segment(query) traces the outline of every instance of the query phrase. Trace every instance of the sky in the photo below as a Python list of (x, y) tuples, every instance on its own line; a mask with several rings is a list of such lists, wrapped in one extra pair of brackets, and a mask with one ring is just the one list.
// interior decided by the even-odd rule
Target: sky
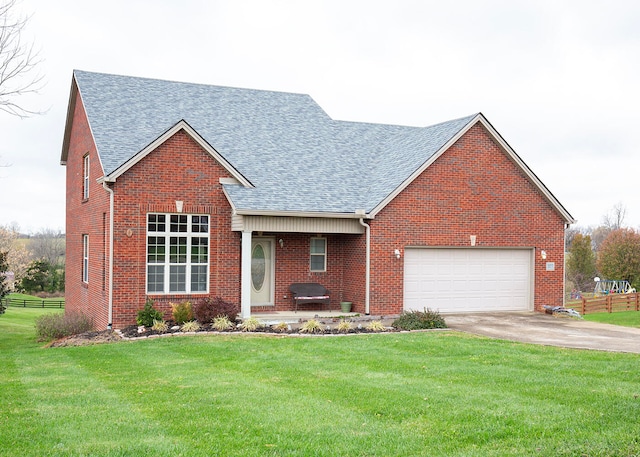
[(480, 112), (484, 115), (583, 228), (601, 224), (604, 215), (621, 203), (626, 210), (625, 225), (640, 229), (640, 152), (640, 2), (619, 0), (539, 0), (533, 1), (327, 0), (304, 1), (284, 0), (111, 0), (103, 3), (80, 0), (20, 0), (17, 11), (31, 16), (22, 39), (35, 45), (42, 60), (38, 70), (46, 82), (38, 94), (21, 96), (18, 103), (44, 114), (21, 119), (0, 112), (0, 225), (16, 225), (29, 234), (48, 229), (65, 231), (65, 167), (59, 164), (73, 69), (208, 84), (309, 94), (333, 119), (417, 126), (426, 126)]

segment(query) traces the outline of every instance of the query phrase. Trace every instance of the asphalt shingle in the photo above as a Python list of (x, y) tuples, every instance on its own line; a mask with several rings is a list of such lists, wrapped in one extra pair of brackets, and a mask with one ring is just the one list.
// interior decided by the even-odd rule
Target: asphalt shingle
[(87, 115), (105, 174), (114, 173), (148, 145), (181, 120), (185, 120), (220, 154), (256, 187), (252, 188), (227, 184), (224, 188), (238, 210), (337, 213), (352, 213), (359, 209), (372, 210), (473, 119), (474, 115), (424, 128), (339, 121), (331, 119), (309, 95), (214, 86), (76, 71), (74, 75)]

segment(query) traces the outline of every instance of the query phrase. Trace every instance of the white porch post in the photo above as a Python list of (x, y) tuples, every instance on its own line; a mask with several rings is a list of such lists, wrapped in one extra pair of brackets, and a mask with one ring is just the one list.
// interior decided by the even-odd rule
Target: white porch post
[(251, 255), (252, 235), (252, 231), (242, 231), (241, 258), (241, 317), (244, 319), (250, 317), (251, 311)]

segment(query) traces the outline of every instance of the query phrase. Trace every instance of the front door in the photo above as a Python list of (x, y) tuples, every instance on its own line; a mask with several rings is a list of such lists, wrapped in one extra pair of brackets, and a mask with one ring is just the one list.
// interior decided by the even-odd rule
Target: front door
[(272, 238), (255, 238), (252, 240), (251, 263), (251, 305), (255, 306), (274, 305), (274, 277), (273, 273), (274, 267), (274, 257), (273, 253), (275, 240)]

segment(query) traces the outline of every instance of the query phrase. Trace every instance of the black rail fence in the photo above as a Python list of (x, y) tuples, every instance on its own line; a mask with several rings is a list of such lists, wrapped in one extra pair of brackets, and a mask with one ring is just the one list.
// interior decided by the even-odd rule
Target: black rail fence
[(34, 308), (51, 308), (64, 309), (65, 305), (65, 301), (62, 299), (58, 300), (54, 299), (23, 299), (9, 298), (5, 298), (0, 301), (3, 307), (11, 307)]

